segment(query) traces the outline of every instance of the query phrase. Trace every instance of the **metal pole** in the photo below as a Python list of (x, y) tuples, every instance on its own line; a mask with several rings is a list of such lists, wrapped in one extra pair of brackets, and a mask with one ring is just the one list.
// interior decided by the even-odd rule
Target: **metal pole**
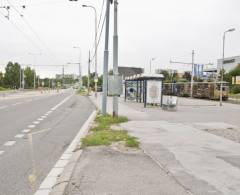
[(36, 74), (34, 69), (34, 89), (36, 89)]
[(222, 106), (223, 96), (223, 79), (224, 75), (223, 71), (224, 67), (223, 69), (224, 64), (225, 54), (225, 40), (226, 32), (224, 32), (223, 39), (223, 54), (221, 68), (221, 77), (220, 92), (220, 106)]
[(192, 68), (191, 81), (191, 97), (193, 97), (193, 91), (194, 77), (194, 60), (195, 52), (196, 51), (192, 50)]
[(19, 89), (21, 89), (22, 83), (22, 77), (21, 64), (20, 67), (20, 76), (19, 74), (20, 78), (20, 84), (19, 82), (20, 86), (19, 84)]
[(63, 65), (62, 72), (62, 85), (64, 88), (64, 67)]
[(97, 56), (98, 58), (97, 51), (97, 46), (98, 48), (97, 43), (97, 29), (98, 31), (97, 27), (98, 29), (97, 24), (97, 14), (96, 9), (94, 9), (95, 11), (95, 79), (94, 77), (95, 85), (95, 96), (97, 99), (97, 91), (98, 81), (98, 77), (97, 62)]
[(24, 73), (24, 69), (23, 67), (22, 74), (22, 84), (23, 90), (25, 87), (25, 78)]
[(104, 59), (103, 77), (103, 88), (102, 105), (102, 114), (105, 115), (107, 114), (107, 93), (108, 87), (107, 89), (108, 79), (108, 72), (109, 54), (109, 49), (108, 51), (109, 43), (109, 29), (110, 11), (110, 6), (111, 0), (107, 0), (106, 13), (106, 24), (105, 41)]
[[(115, 79), (116, 79), (119, 73), (118, 72), (118, 0), (114, 0), (114, 28), (113, 45), (113, 74)], [(116, 96), (113, 96), (113, 117), (118, 117), (118, 96), (114, 95)]]
[(79, 53), (80, 51), (79, 56), (79, 80), (80, 90), (82, 86), (82, 77), (81, 64), (81, 48), (79, 48)]
[(88, 67), (88, 81), (87, 86), (88, 84), (87, 88), (88, 86), (88, 95), (90, 95), (90, 70), (91, 58), (91, 54), (89, 50), (89, 54)]

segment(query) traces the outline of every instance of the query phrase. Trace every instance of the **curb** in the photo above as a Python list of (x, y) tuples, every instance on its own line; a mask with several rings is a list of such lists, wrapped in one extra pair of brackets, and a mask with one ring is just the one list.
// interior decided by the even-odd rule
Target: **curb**
[(89, 130), (91, 126), (91, 125), (95, 118), (97, 113), (95, 109), (80, 129), (78, 133), (73, 140), (69, 146), (66, 150), (62, 155), (55, 165), (41, 184), (38, 190), (34, 195), (64, 195), (69, 182), (76, 165), (82, 153), (82, 150), (76, 150), (77, 146), (81, 146), (81, 141), (80, 143), (81, 138), (85, 137)]

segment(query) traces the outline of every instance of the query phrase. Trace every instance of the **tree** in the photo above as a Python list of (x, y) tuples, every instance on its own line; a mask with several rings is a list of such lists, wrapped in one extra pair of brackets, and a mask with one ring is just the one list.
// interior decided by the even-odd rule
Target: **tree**
[(4, 76), (2, 72), (0, 72), (0, 87), (4, 87)]
[(12, 88), (19, 88), (20, 84), (20, 65), (17, 63), (15, 63), (9, 62), (6, 67), (5, 69), (4, 84), (6, 87), (14, 89)]
[(238, 64), (238, 66), (231, 71), (230, 72), (229, 74), (232, 76), (240, 76), (240, 64)]
[(27, 67), (27, 69), (26, 67), (24, 71), (25, 79), (25, 88), (28, 88), (29, 89), (34, 87), (34, 77), (35, 71), (29, 67)]
[(187, 80), (185, 81), (191, 81), (191, 73), (189, 72), (184, 72), (183, 77), (185, 79)]
[(166, 82), (170, 82), (171, 78), (169, 72), (165, 70), (161, 70), (161, 73), (164, 77), (164, 81)]

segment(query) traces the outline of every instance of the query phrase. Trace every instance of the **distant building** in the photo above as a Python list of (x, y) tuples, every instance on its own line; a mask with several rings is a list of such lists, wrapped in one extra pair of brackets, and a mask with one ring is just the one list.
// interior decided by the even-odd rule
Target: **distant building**
[(156, 69), (155, 72), (156, 74), (160, 74), (164, 71), (168, 72), (169, 75), (176, 74), (178, 73), (178, 71), (174, 69)]
[(118, 67), (119, 74), (122, 76), (123, 76), (124, 81), (126, 77), (134, 76), (135, 75), (142, 74), (144, 73), (144, 69), (143, 68), (131, 67)]
[[(231, 57), (225, 58), (223, 65), (224, 70), (228, 73), (229, 72), (235, 68), (236, 68), (239, 63), (240, 65), (240, 56), (233, 56), (235, 57)], [(220, 72), (222, 64), (223, 59), (222, 61), (222, 59), (218, 59), (217, 64), (217, 71)]]
[[(79, 77), (77, 75), (73, 74), (64, 74), (64, 78), (67, 79), (77, 80)], [(56, 74), (56, 79), (59, 80), (63, 79), (63, 74)]]

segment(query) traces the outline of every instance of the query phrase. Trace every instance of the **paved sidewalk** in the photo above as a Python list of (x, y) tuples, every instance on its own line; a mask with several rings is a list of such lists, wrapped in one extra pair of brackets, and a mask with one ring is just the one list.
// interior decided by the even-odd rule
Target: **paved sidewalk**
[(115, 148), (103, 147), (92, 147), (84, 150), (79, 160), (67, 190), (64, 194), (79, 195), (140, 195), (138, 194), (147, 195), (188, 195), (185, 189), (180, 185), (151, 159), (140, 150), (121, 151)]
[[(189, 99), (180, 99), (180, 105), (177, 112), (170, 112), (164, 111), (159, 108), (150, 108), (144, 109), (142, 104), (125, 102), (120, 98), (119, 110), (121, 115), (125, 115), (131, 119), (131, 122), (121, 125), (130, 132), (130, 134), (139, 138), (141, 142), (141, 148), (167, 171), (180, 183), (192, 192), (192, 194), (201, 195), (235, 195), (240, 194), (240, 144), (225, 138), (221, 135), (221, 131), (230, 131), (239, 130), (240, 124), (239, 116), (240, 110), (240, 105), (224, 104), (223, 108), (219, 107), (217, 102), (212, 101)], [(108, 106), (108, 112), (111, 113), (111, 100), (109, 97)], [(98, 100), (94, 100), (98, 106), (101, 101), (99, 97)]]

